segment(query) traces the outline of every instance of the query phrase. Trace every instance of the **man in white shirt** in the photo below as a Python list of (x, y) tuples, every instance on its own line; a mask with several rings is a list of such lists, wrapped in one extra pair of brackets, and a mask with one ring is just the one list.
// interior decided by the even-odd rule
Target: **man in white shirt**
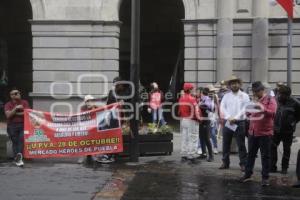
[(241, 170), (244, 172), (247, 159), (247, 151), (245, 145), (245, 136), (246, 130), (245, 121), (246, 118), (245, 113), (245, 108), (250, 101), (249, 97), (246, 93), (241, 91), (242, 81), (238, 78), (236, 76), (232, 76), (227, 82), (229, 87), (231, 91), (225, 94), (221, 102), (220, 109), (221, 115), (225, 122), (223, 130), (223, 157), (222, 159), (223, 163), (219, 169), (228, 169), (230, 165), (230, 150), (232, 138), (234, 137), (236, 138), (236, 142), (238, 146), (238, 150)]

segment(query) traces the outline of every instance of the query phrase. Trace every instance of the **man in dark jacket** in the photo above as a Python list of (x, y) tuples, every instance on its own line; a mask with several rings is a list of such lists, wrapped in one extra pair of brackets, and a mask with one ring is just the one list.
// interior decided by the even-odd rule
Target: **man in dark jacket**
[(274, 129), (274, 134), (272, 142), (271, 155), (271, 172), (277, 172), (277, 148), (281, 141), (283, 142), (283, 150), (282, 165), (282, 169), (281, 174), (287, 174), (287, 170), (289, 166), (289, 162), (291, 150), (291, 147), (293, 139), (293, 134), (295, 131), (296, 125), (300, 118), (300, 102), (291, 96), (291, 89), (287, 86), (283, 85), (278, 88), (277, 94), (278, 104), (278, 108), (275, 116)]

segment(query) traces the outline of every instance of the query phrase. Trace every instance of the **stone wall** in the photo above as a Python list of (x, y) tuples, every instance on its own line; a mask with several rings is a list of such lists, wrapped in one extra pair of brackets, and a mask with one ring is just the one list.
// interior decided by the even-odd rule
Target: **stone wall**
[[(270, 19), (269, 42), (269, 81), (270, 85), (275, 86), (275, 82), (281, 81), (286, 82), (287, 76), (286, 69), (287, 71), (287, 26), (286, 19)], [(300, 22), (297, 18), (293, 25), (293, 56), (292, 81), (293, 93), (300, 96), (300, 37)]]
[(52, 21), (32, 21), (33, 47), (33, 89), (32, 96), (34, 99), (34, 107), (38, 109), (50, 109), (42, 106), (40, 98), (44, 98), (48, 97), (53, 101), (57, 101), (57, 99), (62, 99), (71, 100), (68, 98), (77, 98), (89, 94), (99, 97), (107, 94), (112, 85), (112, 81), (114, 77), (118, 76), (119, 54), (119, 22), (89, 21)]
[[(183, 20), (185, 36), (185, 81), (189, 81), (204, 85), (225, 79), (234, 72), (245, 81), (245, 88), (251, 81), (258, 80), (269, 82), (273, 86), (275, 82), (280, 80), (285, 81), (286, 37), (286, 14), (280, 6), (271, 7), (267, 1), (257, 0), (182, 0), (185, 8), (185, 16)], [(69, 95), (74, 103), (79, 102), (81, 96), (78, 91), (78, 77), (85, 73), (101, 73), (107, 75), (110, 85), (113, 77), (118, 75), (119, 67), (119, 33), (121, 23), (119, 21), (119, 10), (122, 0), (31, 0), (33, 15), (32, 25), (33, 43), (33, 92), (34, 108), (48, 109), (49, 102), (56, 101), (51, 96), (50, 88), (51, 82), (68, 82), (55, 91), (62, 96)], [(300, 95), (298, 72), (298, 30), (298, 20), (295, 24), (293, 89), (295, 94)], [(100, 90), (102, 81), (95, 78), (88, 78), (82, 82), (83, 94), (89, 93), (101, 96), (106, 91)], [(299, 18), (300, 6), (296, 6), (295, 18)], [(74, 88), (70, 95), (70, 87)]]

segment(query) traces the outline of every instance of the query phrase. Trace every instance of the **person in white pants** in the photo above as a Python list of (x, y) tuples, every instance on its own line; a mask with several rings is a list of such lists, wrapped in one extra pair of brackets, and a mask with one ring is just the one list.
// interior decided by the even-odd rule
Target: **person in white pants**
[(179, 102), (179, 115), (181, 119), (180, 122), (180, 131), (182, 136), (181, 147), (181, 155), (182, 161), (186, 161), (190, 160), (192, 163), (196, 162), (196, 158), (198, 157), (197, 151), (198, 147), (199, 137), (198, 132), (199, 128), (199, 124), (198, 122), (201, 118), (201, 112), (197, 105), (197, 103), (196, 98), (191, 95), (194, 85), (190, 83), (185, 83), (183, 88), (184, 90), (184, 94), (180, 97)]

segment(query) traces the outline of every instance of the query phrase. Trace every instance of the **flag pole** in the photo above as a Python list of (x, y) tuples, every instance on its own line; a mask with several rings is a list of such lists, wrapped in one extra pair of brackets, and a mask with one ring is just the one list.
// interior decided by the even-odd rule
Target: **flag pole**
[(293, 19), (292, 17), (288, 17), (288, 38), (287, 43), (288, 47), (287, 54), (287, 84), (292, 90), (292, 60), (293, 58), (292, 51), (293, 45), (292, 47), (293, 31)]

